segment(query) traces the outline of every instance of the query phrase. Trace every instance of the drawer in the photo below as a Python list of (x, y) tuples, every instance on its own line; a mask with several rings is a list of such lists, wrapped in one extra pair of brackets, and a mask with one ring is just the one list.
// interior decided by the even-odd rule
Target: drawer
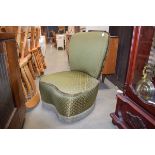
[(129, 128), (140, 129), (151, 128), (155, 129), (155, 120), (154, 116), (151, 115), (141, 107), (137, 105), (133, 101), (126, 97), (124, 100), (124, 98), (122, 99), (118, 97), (118, 112), (117, 110), (120, 119), (122, 119), (128, 127)]

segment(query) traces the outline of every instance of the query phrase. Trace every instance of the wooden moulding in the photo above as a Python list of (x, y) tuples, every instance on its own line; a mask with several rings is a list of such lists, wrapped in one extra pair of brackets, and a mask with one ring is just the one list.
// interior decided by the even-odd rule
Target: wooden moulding
[(36, 106), (36, 104), (37, 106), (40, 101), (40, 95), (38, 91), (36, 91), (36, 93), (31, 99), (26, 102), (26, 108), (32, 108)]
[(0, 39), (3, 39), (1, 40), (6, 39), (15, 39), (16, 38), (16, 34), (15, 33), (1, 32), (0, 33)]

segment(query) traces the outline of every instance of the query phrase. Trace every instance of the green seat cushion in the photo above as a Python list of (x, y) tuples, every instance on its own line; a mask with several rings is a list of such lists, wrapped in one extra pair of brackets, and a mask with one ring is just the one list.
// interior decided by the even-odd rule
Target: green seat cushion
[(53, 104), (59, 113), (64, 116), (68, 117), (76, 115), (81, 113), (86, 110), (93, 105), (94, 102), (98, 91), (98, 87), (99, 83), (98, 80), (92, 77), (85, 73), (77, 71), (63, 71), (65, 72), (60, 72), (48, 75), (41, 77), (39, 84), (42, 100), (48, 103), (49, 103)]

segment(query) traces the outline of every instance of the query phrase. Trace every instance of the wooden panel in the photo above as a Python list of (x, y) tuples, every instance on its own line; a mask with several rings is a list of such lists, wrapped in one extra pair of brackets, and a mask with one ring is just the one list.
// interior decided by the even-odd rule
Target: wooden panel
[(0, 32), (0, 39), (3, 39), (1, 40), (6, 39), (15, 39), (16, 38), (16, 34), (14, 33), (8, 33)]
[(4, 26), (3, 29), (5, 32), (10, 32), (13, 33), (11, 32), (16, 33), (18, 29), (18, 26)]
[(15, 40), (13, 42), (13, 40), (11, 41), (7, 41), (5, 42), (6, 46), (7, 56), (8, 58), (9, 70), (8, 74), (9, 72), (10, 81), (13, 95), (15, 102), (15, 106), (17, 107), (19, 106), (20, 108), (20, 105), (25, 103), (24, 93), (23, 93), (21, 77), (19, 65), (18, 60), (17, 52), (17, 48)]
[(118, 44), (119, 38), (117, 37), (112, 37), (111, 35), (109, 42), (108, 52), (107, 55), (104, 66), (103, 65), (102, 74), (106, 75), (104, 74), (114, 74), (115, 72), (116, 62), (117, 54)]
[(10, 122), (8, 127), (6, 127), (10, 129), (23, 128), (24, 121), (25, 119), (25, 115), (23, 115), (25, 112), (25, 106), (23, 106), (19, 109), (16, 109), (15, 114), (14, 113), (12, 120), (11, 118), (11, 122)]
[(119, 43), (117, 55), (116, 66), (116, 70), (115, 74), (107, 76), (108, 79), (117, 86), (121, 89), (123, 89), (123, 88), (125, 81), (127, 73), (128, 62), (129, 58), (131, 43), (132, 39), (133, 27), (131, 26), (110, 26), (109, 28), (109, 32), (111, 36), (118, 36), (119, 38)]
[[(17, 52), (17, 48), (15, 39), (8, 39), (11, 38), (15, 35), (13, 35), (8, 33), (4, 35), (5, 34), (0, 33), (0, 39), (1, 37), (0, 44), (0, 71), (0, 120), (0, 127), (3, 128), (18, 128), (23, 126), (21, 125), (24, 121), (25, 113), (24, 94), (22, 88), (21, 78), (18, 60)], [(5, 35), (6, 37), (7, 39), (5, 39)], [(13, 126), (10, 124), (14, 124)]]
[(148, 128), (154, 129), (155, 127), (155, 117), (146, 112), (145, 110), (136, 104), (126, 96), (122, 95), (123, 94), (118, 94), (117, 97), (117, 105), (115, 113), (112, 113), (111, 116), (113, 120), (113, 123), (119, 127), (120, 128), (141, 129)]
[(10, 85), (9, 76), (7, 70), (7, 57), (5, 52), (4, 54), (4, 43), (0, 42), (0, 124), (1, 128), (5, 128), (6, 125), (14, 109), (14, 107), (12, 95)]

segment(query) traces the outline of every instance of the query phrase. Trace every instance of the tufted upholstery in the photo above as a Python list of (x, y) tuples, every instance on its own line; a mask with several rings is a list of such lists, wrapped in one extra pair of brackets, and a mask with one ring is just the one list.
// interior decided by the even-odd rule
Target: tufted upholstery
[(78, 33), (72, 36), (70, 43), (69, 50), (69, 61), (71, 69), (72, 70), (78, 70), (86, 73), (95, 78), (97, 78), (100, 76), (100, 72), (103, 64), (103, 60), (105, 57), (107, 51), (108, 43), (108, 37), (109, 37), (108, 33), (96, 32), (81, 33), (83, 32), (79, 33)]
[(96, 97), (98, 89), (99, 81), (94, 78), (82, 72), (74, 71), (69, 71), (67, 72), (62, 72), (49, 75), (42, 77), (40, 83), (40, 89), (42, 96), (42, 98), (45, 102), (50, 103), (52, 99), (54, 105), (60, 114), (68, 117), (76, 115), (91, 107)]
[(89, 32), (87, 33), (81, 33), (75, 34), (72, 38), (70, 43), (69, 54), (69, 60), (71, 71), (60, 72), (48, 75), (42, 76), (39, 82), (39, 86), (42, 99), (45, 102), (53, 105), (57, 111), (59, 115), (60, 115), (66, 119), (72, 120), (73, 116), (75, 118), (79, 116), (86, 111), (91, 108), (94, 104), (98, 90), (99, 82), (97, 79), (99, 77), (101, 70), (104, 58), (105, 58), (108, 45), (108, 38), (109, 38), (108, 34), (104, 32), (104, 34), (100, 32)]

